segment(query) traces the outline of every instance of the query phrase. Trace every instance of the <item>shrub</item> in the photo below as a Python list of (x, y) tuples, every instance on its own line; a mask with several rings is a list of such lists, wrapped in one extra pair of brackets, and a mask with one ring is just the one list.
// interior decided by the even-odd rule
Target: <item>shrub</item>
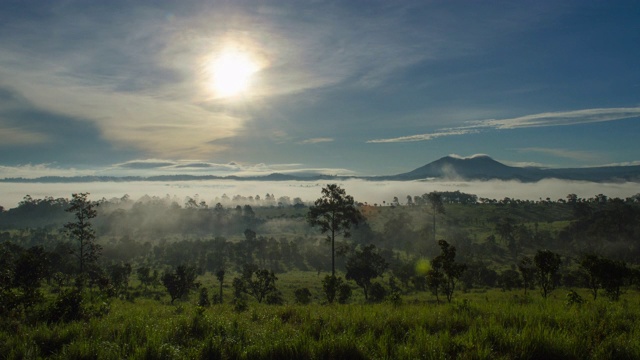
[(378, 282), (375, 282), (371, 284), (370, 289), (369, 300), (372, 302), (380, 302), (384, 300), (387, 294), (387, 290), (385, 289), (383, 285)]
[(311, 293), (309, 289), (307, 288), (300, 288), (295, 290), (295, 293), (296, 303), (305, 305), (310, 303), (311, 301)]
[(352, 293), (352, 289), (351, 288), (348, 284), (344, 283), (343, 283), (339, 286), (338, 291), (338, 301), (340, 304), (344, 304), (348, 302), (348, 301), (351, 297)]

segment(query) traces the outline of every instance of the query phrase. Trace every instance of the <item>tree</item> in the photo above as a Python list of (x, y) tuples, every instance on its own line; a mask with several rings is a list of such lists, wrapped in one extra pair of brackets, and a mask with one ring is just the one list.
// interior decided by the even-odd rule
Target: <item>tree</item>
[(558, 281), (558, 273), (561, 263), (561, 256), (549, 250), (538, 250), (534, 258), (534, 262), (536, 267), (536, 277), (541, 289), (542, 296), (546, 299), (549, 293), (555, 288)]
[(259, 269), (254, 266), (246, 265), (243, 271), (241, 279), (244, 283), (243, 290), (247, 293), (252, 296), (261, 304), (265, 299), (278, 297), (279, 293), (274, 282), (278, 279), (273, 272), (266, 269)]
[(221, 305), (223, 302), (223, 285), (225, 274), (225, 270), (223, 269), (221, 269), (216, 272), (216, 277), (220, 284), (219, 289), (219, 294), (218, 301)]
[(529, 257), (526, 256), (522, 258), (518, 264), (518, 268), (521, 274), (523, 281), (524, 293), (527, 294), (527, 289), (531, 289), (535, 280), (536, 273), (536, 269), (534, 265), (533, 260)]
[(451, 302), (456, 283), (466, 269), (466, 264), (455, 263), (456, 247), (449, 245), (444, 239), (437, 242), (441, 249), (442, 253), (435, 258), (432, 262), (434, 268), (441, 268), (443, 279), (440, 281), (442, 290), (446, 296), (448, 302)]
[(168, 292), (171, 298), (171, 304), (173, 304), (175, 300), (185, 296), (192, 290), (200, 286), (195, 280), (197, 276), (197, 269), (194, 267), (181, 265), (176, 268), (174, 272), (165, 273), (162, 277), (161, 280)]
[(388, 264), (383, 257), (378, 254), (375, 245), (370, 244), (360, 250), (356, 250), (347, 260), (346, 267), (346, 279), (355, 281), (357, 285), (363, 288), (365, 299), (369, 300), (369, 290), (371, 286), (371, 280), (381, 276), (387, 268)]
[(64, 227), (69, 235), (77, 241), (77, 247), (73, 252), (79, 261), (79, 268), (80, 274), (84, 274), (88, 265), (95, 263), (100, 253), (101, 247), (95, 243), (96, 235), (95, 231), (92, 226), (90, 220), (97, 216), (97, 209), (98, 203), (87, 200), (89, 193), (74, 193), (70, 202), (70, 207), (65, 210), (74, 214), (77, 220), (65, 224)]
[(441, 193), (437, 192), (431, 192), (427, 194), (427, 198), (432, 210), (433, 224), (433, 238), (436, 242), (436, 214), (444, 214), (445, 210), (443, 202)]
[(335, 276), (335, 237), (337, 233), (341, 233), (347, 239), (350, 235), (350, 229), (352, 224), (356, 225), (362, 220), (362, 216), (356, 207), (353, 197), (346, 194), (345, 190), (341, 188), (336, 184), (329, 184), (322, 189), (322, 197), (316, 200), (313, 206), (310, 206), (307, 218), (308, 223), (312, 226), (318, 226), (323, 234), (328, 233), (327, 240), (331, 242), (332, 266), (332, 276)]
[(427, 285), (432, 293), (436, 296), (437, 301), (439, 304), (439, 292), (445, 280), (444, 275), (442, 269), (442, 263), (440, 262), (432, 261), (431, 268), (427, 271), (426, 276), (426, 281)]
[(602, 259), (602, 267), (603, 275), (600, 280), (606, 295), (611, 301), (618, 301), (622, 293), (621, 289), (632, 273), (625, 262), (608, 259)]
[(603, 258), (595, 254), (586, 254), (581, 258), (580, 263), (581, 268), (585, 270), (587, 274), (587, 280), (589, 288), (594, 300), (598, 299), (597, 298), (598, 292), (602, 285), (601, 279), (606, 276), (604, 263)]
[(129, 282), (129, 278), (133, 269), (129, 263), (124, 264), (114, 264), (108, 267), (109, 276), (113, 285), (116, 295), (120, 294), (127, 291)]
[(145, 292), (146, 291), (148, 286), (153, 284), (157, 279), (157, 273), (152, 274), (151, 272), (151, 268), (148, 266), (142, 266), (137, 269), (137, 271), (138, 279), (144, 287)]
[(15, 264), (14, 277), (13, 281), (15, 286), (21, 290), (21, 294), (19, 301), (25, 309), (32, 306), (41, 299), (41, 295), (39, 291), (42, 279), (47, 275), (48, 267), (48, 253), (44, 250), (42, 246), (35, 246), (24, 251), (17, 259)]

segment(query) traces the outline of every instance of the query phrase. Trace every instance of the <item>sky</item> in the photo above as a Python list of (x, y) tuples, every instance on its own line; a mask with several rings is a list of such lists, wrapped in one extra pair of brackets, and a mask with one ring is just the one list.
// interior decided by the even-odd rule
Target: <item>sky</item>
[(618, 164), (640, 164), (640, 3), (636, 1), (235, 1), (146, 1), (4, 0), (0, 2), (0, 178), (84, 175), (132, 175), (185, 174), (252, 175), (276, 172), (297, 174), (388, 175), (407, 172), (444, 156), (486, 154), (509, 165), (553, 167), (585, 167)]

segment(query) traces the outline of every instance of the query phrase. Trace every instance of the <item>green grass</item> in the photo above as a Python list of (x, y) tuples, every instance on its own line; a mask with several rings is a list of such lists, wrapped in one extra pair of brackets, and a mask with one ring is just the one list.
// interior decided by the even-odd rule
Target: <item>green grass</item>
[(56, 358), (61, 359), (217, 359), (360, 359), (442, 359), (451, 358), (474, 359), (587, 359), (640, 358), (640, 293), (629, 291), (620, 302), (613, 303), (600, 299), (577, 306), (567, 306), (564, 296), (567, 290), (556, 290), (546, 302), (535, 292), (525, 299), (520, 292), (505, 292), (491, 290), (486, 292), (458, 293), (453, 304), (436, 304), (430, 295), (422, 294), (422, 298), (406, 299), (403, 305), (354, 303), (345, 305), (323, 305), (317, 302), (306, 306), (297, 305), (269, 306), (251, 302), (247, 312), (236, 313), (229, 304), (198, 308), (194, 305), (196, 295), (189, 301), (169, 305), (168, 301), (139, 298), (132, 302), (113, 300), (109, 315), (84, 322), (32, 326), (17, 324), (0, 331), (0, 357), (10, 359)]

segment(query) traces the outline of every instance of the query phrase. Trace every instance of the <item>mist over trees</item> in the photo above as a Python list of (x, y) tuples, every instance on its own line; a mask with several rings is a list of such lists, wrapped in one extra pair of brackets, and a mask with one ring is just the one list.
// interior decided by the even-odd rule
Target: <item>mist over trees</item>
[[(625, 199), (609, 198), (601, 194), (585, 200), (570, 193), (565, 199), (526, 201), (511, 198), (487, 199), (457, 191), (398, 196), (383, 205), (357, 202), (336, 185), (329, 185), (314, 205), (269, 194), (252, 197), (224, 196), (213, 205), (195, 196), (184, 199), (149, 197), (133, 200), (128, 197), (92, 200), (87, 193), (74, 193), (70, 199), (35, 199), (27, 195), (17, 207), (0, 211), (0, 243), (3, 314), (44, 303), (39, 289), (43, 282), (54, 285), (68, 308), (58, 308), (59, 316), (72, 318), (86, 314), (73, 305), (79, 294), (62, 290), (74, 284), (74, 277), (86, 272), (91, 290), (117, 297), (130, 297), (132, 276), (138, 281), (145, 293), (163, 285), (173, 302), (186, 297), (199, 287), (197, 278), (206, 274), (216, 274), (219, 282), (212, 303), (223, 302), (223, 282), (233, 283), (238, 293), (233, 302), (241, 309), (249, 297), (259, 302), (283, 302), (276, 284), (277, 274), (293, 271), (316, 271), (325, 293), (318, 295), (330, 302), (348, 302), (353, 295), (352, 289), (360, 287), (365, 301), (379, 301), (387, 296), (431, 291), (438, 300), (442, 294), (451, 302), (454, 292), (480, 288), (522, 289), (524, 293), (537, 288), (545, 298), (560, 286), (589, 288), (594, 300), (602, 290), (608, 299), (618, 300), (628, 287), (638, 283), (637, 261), (640, 257), (640, 195)], [(429, 260), (430, 270), (421, 274), (415, 269), (421, 258)], [(309, 301), (309, 295), (300, 287), (298, 302)], [(333, 274), (322, 280), (321, 273)], [(351, 236), (335, 237), (346, 232)]]

